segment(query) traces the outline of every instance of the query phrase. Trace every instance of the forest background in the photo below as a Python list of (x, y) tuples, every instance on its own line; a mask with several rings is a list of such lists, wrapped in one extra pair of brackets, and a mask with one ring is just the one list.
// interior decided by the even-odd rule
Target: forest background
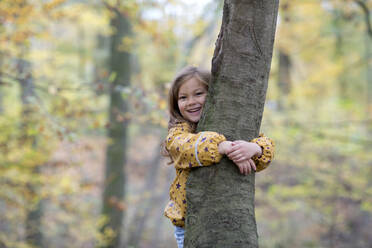
[[(103, 229), (108, 220), (102, 213), (102, 194), (105, 187), (106, 147), (113, 142), (106, 136), (109, 128), (110, 89), (118, 92), (128, 108), (116, 116), (118, 122), (127, 123), (126, 145), (119, 148), (126, 156), (122, 185), (126, 193), (124, 199), (110, 198), (109, 204), (124, 214), (124, 223), (121, 231), (123, 247), (176, 247), (172, 224), (163, 215), (163, 209), (168, 199), (168, 191), (175, 172), (160, 155), (160, 144), (167, 133), (167, 89), (176, 72), (185, 65), (195, 65), (210, 69), (213, 52), (222, 17), (222, 1), (142, 0), (111, 1), (57, 0), (2, 0), (0, 6), (0, 247), (90, 247), (105, 246), (115, 234), (115, 230)], [(256, 176), (256, 214), (260, 247), (372, 247), (372, 118), (372, 37), (371, 18), (372, 0), (281, 0), (272, 66), (261, 131), (276, 141), (276, 157), (271, 166)], [(112, 72), (110, 41), (118, 32), (110, 21), (117, 12), (129, 21), (131, 31), (121, 38), (119, 51), (130, 54), (130, 80), (124, 85), (114, 85), (119, 73)]]

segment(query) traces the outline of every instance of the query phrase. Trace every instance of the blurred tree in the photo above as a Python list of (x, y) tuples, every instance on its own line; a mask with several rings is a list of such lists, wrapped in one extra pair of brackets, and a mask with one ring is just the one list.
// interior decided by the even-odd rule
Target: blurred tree
[[(3, 88), (5, 87), (2, 87), (4, 83), (2, 80), (1, 67), (2, 69), (2, 57), (0, 53), (0, 116), (3, 112), (4, 110), (3, 101), (4, 103), (4, 99)], [(0, 25), (0, 30), (1, 28), (1, 23)]]
[(129, 41), (131, 31), (129, 17), (119, 0), (115, 5), (111, 5), (107, 2), (104, 2), (111, 15), (110, 24), (112, 30), (110, 50), (110, 59), (109, 63), (111, 84), (110, 89), (109, 122), (107, 126), (108, 131), (107, 135), (108, 139), (108, 143), (106, 153), (106, 164), (103, 194), (102, 212), (107, 218), (107, 222), (102, 228), (103, 234), (113, 233), (114, 237), (103, 247), (120, 247), (120, 242), (123, 242), (122, 233), (122, 228), (124, 216), (124, 212), (126, 208), (125, 201), (125, 187), (126, 181), (125, 170), (127, 142), (127, 131), (129, 120), (126, 116), (128, 109), (128, 104), (121, 94), (124, 87), (128, 87), (130, 83), (130, 54), (127, 46), (126, 48), (125, 40)]
[[(342, 15), (342, 11), (339, 9), (335, 8), (332, 13), (333, 18), (333, 22), (334, 28), (332, 29), (335, 36), (335, 45), (334, 47), (335, 59), (343, 68), (345, 65), (345, 61), (344, 43), (343, 45), (344, 41), (345, 38), (343, 32), (343, 28), (345, 25), (345, 21)], [(347, 70), (342, 70), (339, 75), (338, 79), (339, 97), (341, 101), (347, 99), (348, 97), (347, 93), (348, 79), (346, 73), (347, 75)]]
[(199, 19), (208, 23), (201, 25), (198, 23), (195, 25), (201, 26), (196, 34), (194, 34), (192, 38), (185, 42), (184, 43), (184, 49), (180, 64), (180, 68), (183, 68), (191, 62), (187, 60), (190, 59), (191, 55), (197, 44), (201, 39), (206, 37), (213, 36), (213, 31), (217, 28), (218, 22), (216, 21), (218, 16), (220, 15), (220, 11), (222, 8), (222, 1), (210, 1), (204, 8), (202, 14)]
[[(286, 101), (291, 90), (291, 77), (290, 73), (291, 69), (291, 61), (289, 53), (286, 47), (279, 47), (278, 50), (278, 89), (279, 87), (278, 106), (281, 111), (286, 107)], [(283, 23), (282, 25), (285, 27), (288, 25), (291, 20), (289, 4), (291, 3), (285, 2), (281, 7), (281, 19)]]
[(142, 191), (144, 196), (144, 198), (141, 202), (140, 206), (138, 206), (137, 210), (133, 219), (129, 227), (128, 240), (127, 245), (130, 247), (139, 247), (140, 242), (146, 225), (146, 222), (149, 218), (151, 212), (151, 208), (152, 208), (158, 195), (154, 193), (149, 193), (156, 188), (157, 181), (158, 175), (160, 171), (161, 160), (161, 156), (160, 152), (162, 141), (156, 147), (155, 155), (152, 160), (148, 162), (150, 168), (149, 168), (144, 187)]
[[(14, 54), (16, 59), (16, 69), (15, 67), (16, 78), (19, 84), (21, 93), (20, 95), (21, 105), (20, 127), (19, 148), (24, 149), (37, 150), (37, 137), (35, 132), (37, 121), (37, 114), (35, 106), (35, 86), (32, 74), (32, 66), (29, 60), (30, 50), (30, 38), (32, 34), (28, 25), (26, 25), (33, 15), (33, 4), (26, 0), (23, 0), (9, 5), (15, 10), (19, 11), (15, 13), (15, 17), (14, 25), (18, 28), (20, 33), (18, 39), (14, 37), (14, 44), (17, 49)], [(25, 231), (25, 238), (28, 245), (36, 247), (43, 247), (42, 222), (42, 202), (40, 199), (40, 180), (35, 180), (26, 182), (26, 195), (24, 195), (26, 204)], [(23, 164), (25, 172), (37, 178), (40, 172), (40, 164), (34, 164), (28, 168)]]
[[(29, 146), (36, 150), (37, 142), (36, 135), (32, 134), (34, 129), (35, 129), (36, 119), (35, 107), (32, 100), (35, 97), (31, 63), (23, 58), (21, 57), (18, 61), (18, 75), (20, 75), (20, 83), (22, 107), (21, 124), (21, 133), (22, 137), (20, 139), (22, 145)], [(34, 182), (28, 182), (27, 185), (28, 194), (31, 196), (27, 205), (25, 228), (26, 236), (26, 240), (29, 245), (37, 247), (43, 247), (42, 222), (42, 202), (40, 199), (40, 184), (36, 181)], [(40, 173), (40, 165), (33, 165), (32, 174), (36, 175)], [(25, 51), (29, 49), (21, 49)]]
[(368, 116), (372, 116), (372, 26), (370, 18), (370, 14), (371, 12), (368, 6), (367, 1), (358, 0), (354, 0), (360, 7), (364, 15), (365, 25), (365, 55), (366, 71), (367, 93), (367, 112)]
[[(212, 80), (203, 116), (198, 125), (198, 131), (207, 130), (222, 133), (230, 140), (244, 139), (249, 140), (258, 136), (262, 117), (271, 62), (277, 15), (278, 11), (278, 1), (255, 1), (242, 3), (238, 1), (225, 1), (222, 24), (212, 61)], [(185, 247), (258, 247), (258, 241), (254, 209), (254, 174), (243, 176), (237, 172), (231, 161), (224, 159), (216, 166), (198, 168), (192, 171), (187, 183), (187, 210)]]

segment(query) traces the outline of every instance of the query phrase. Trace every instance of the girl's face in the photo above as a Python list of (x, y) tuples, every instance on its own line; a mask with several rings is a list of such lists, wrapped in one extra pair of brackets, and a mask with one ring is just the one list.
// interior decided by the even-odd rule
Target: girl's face
[(182, 84), (179, 90), (178, 95), (178, 106), (181, 114), (183, 118), (193, 123), (197, 123), (200, 119), (203, 107), (206, 100), (207, 92), (207, 87), (201, 82), (195, 78), (191, 78)]

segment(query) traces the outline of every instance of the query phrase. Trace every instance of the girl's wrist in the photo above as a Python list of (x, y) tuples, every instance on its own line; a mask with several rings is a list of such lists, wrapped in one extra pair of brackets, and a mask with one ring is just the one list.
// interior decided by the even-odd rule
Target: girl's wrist
[(225, 141), (221, 142), (218, 146), (218, 152), (221, 154), (227, 154), (228, 146), (230, 146), (230, 143), (228, 141)]
[(255, 154), (257, 157), (261, 157), (262, 155), (262, 151), (263, 153), (262, 147), (255, 143), (253, 144), (256, 144), (257, 150)]
[(221, 154), (225, 154), (224, 142), (226, 141), (224, 141), (218, 144), (218, 152)]

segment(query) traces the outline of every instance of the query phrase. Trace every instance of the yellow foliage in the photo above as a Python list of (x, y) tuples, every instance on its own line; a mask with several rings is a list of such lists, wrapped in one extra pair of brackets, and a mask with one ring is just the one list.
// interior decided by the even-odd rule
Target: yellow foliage
[(167, 101), (164, 99), (160, 99), (158, 104), (160, 109), (162, 110), (166, 110), (167, 108)]
[(61, 5), (67, 1), (65, 0), (53, 0), (47, 3), (44, 3), (43, 6), (44, 11), (50, 11), (55, 8), (59, 7)]

